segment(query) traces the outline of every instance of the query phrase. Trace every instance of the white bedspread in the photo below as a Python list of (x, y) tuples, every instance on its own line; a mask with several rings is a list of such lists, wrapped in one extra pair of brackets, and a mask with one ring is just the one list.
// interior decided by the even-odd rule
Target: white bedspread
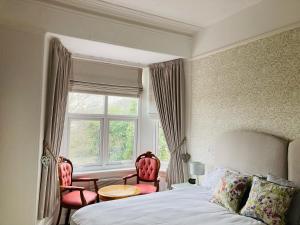
[(133, 197), (119, 200), (104, 202), (85, 207), (75, 212), (71, 219), (71, 225), (230, 225), (254, 225), (263, 224), (263, 223), (251, 218), (246, 217), (231, 213), (225, 209), (215, 204), (209, 202), (210, 196), (209, 192), (205, 189), (201, 187), (195, 187), (191, 188), (161, 192), (147, 195)]

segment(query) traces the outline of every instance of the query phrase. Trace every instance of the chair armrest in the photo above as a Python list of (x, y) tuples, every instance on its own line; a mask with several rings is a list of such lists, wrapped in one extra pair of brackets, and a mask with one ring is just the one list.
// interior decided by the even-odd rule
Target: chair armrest
[(128, 179), (132, 178), (138, 175), (136, 174), (130, 174), (128, 175), (124, 177), (123, 176), (124, 184), (128, 183), (127, 182), (127, 178)]
[(86, 189), (84, 187), (74, 186), (60, 186), (61, 189), (72, 191), (82, 191)]
[(132, 178), (138, 175), (136, 174), (130, 174), (128, 175), (124, 177), (123, 176), (123, 180)]
[(83, 177), (79, 177), (77, 178), (72, 178), (72, 181), (75, 182), (89, 182), (93, 181), (94, 185), (95, 192), (96, 194), (98, 193), (98, 189), (97, 182), (99, 179), (97, 178)]
[(93, 181), (97, 181), (100, 179), (96, 178), (82, 177), (78, 177), (80, 178), (72, 178), (72, 181), (75, 182), (86, 182)]
[(83, 192), (85, 189), (86, 188), (75, 186), (61, 186), (60, 185), (61, 189), (72, 191), (80, 191), (80, 196), (83, 207), (85, 205), (87, 205), (87, 202), (84, 196)]
[(98, 190), (97, 181), (100, 179), (96, 178), (83, 177), (79, 177), (77, 178), (72, 178), (72, 181), (75, 182), (88, 182), (93, 181), (94, 185), (94, 190), (97, 195), (98, 195)]

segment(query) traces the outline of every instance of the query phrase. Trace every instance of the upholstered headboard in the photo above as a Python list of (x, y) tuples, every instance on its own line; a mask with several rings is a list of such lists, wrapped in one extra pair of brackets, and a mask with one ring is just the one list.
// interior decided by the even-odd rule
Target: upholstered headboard
[(289, 144), (288, 153), (288, 179), (292, 181), (299, 187), (300, 187), (300, 138), (298, 139), (296, 139)]
[[(233, 131), (225, 134), (218, 138), (214, 146), (215, 160), (216, 166), (220, 166), (240, 171), (245, 173), (261, 175), (266, 175), (269, 173), (283, 178), (287, 178), (288, 172), (287, 158), (288, 146), (288, 141), (278, 137), (269, 134), (251, 131)], [(299, 176), (292, 173), (292, 176)], [(291, 152), (295, 152), (292, 149)], [(300, 172), (300, 166), (298, 171)], [(300, 148), (300, 143), (298, 145)]]

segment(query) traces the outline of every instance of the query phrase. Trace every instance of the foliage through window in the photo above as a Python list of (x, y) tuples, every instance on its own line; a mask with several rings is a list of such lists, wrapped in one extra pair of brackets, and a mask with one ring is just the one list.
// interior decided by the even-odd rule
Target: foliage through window
[(170, 154), (165, 137), (163, 130), (161, 126), (160, 122), (158, 122), (157, 127), (157, 155), (162, 162), (168, 162), (170, 158)]
[(85, 93), (70, 92), (68, 102), (68, 112), (67, 116), (68, 128), (68, 153), (69, 157), (73, 162), (76, 167), (89, 166), (116, 167), (125, 166), (133, 161), (136, 149), (137, 138), (138, 108), (138, 98), (117, 96), (108, 96), (95, 94)]

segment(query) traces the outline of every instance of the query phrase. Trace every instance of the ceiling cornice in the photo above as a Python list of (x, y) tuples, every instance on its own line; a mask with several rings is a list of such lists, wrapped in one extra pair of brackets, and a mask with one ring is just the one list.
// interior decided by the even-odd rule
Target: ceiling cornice
[(151, 27), (178, 33), (190, 36), (192, 36), (197, 32), (201, 31), (203, 29), (198, 26), (174, 20), (143, 12), (120, 6), (99, 0), (37, 0), (44, 2), (56, 5), (74, 9), (87, 12), (100, 14), (100, 15), (109, 17), (123, 21), (145, 26)]

